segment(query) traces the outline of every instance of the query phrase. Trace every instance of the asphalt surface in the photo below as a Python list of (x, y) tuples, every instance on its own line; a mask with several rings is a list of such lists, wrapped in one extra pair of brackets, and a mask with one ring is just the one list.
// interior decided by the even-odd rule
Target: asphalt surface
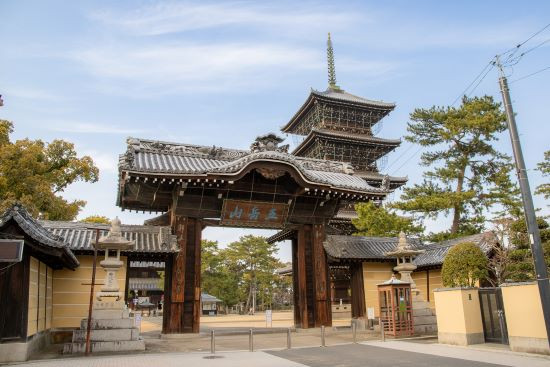
[(495, 367), (503, 365), (471, 361), (461, 359), (451, 358), (378, 347), (356, 344), (350, 344), (320, 348), (300, 348), (288, 350), (276, 351), (268, 351), (269, 354), (308, 366), (323, 367), (439, 367)]

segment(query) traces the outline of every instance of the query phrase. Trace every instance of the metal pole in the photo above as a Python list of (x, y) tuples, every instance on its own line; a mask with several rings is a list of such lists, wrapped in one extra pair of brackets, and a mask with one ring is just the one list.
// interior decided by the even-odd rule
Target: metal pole
[(512, 145), (515, 160), (518, 179), (521, 191), (525, 217), (529, 236), (529, 241), (533, 257), (540, 298), (544, 317), (548, 341), (550, 346), (550, 284), (544, 257), (539, 230), (537, 222), (529, 183), (525, 164), (511, 100), (506, 76), (504, 74), (502, 66), (497, 56), (497, 64), (500, 70), (499, 83), (503, 99)]
[(86, 339), (86, 345), (85, 354), (87, 357), (90, 353), (90, 345), (91, 323), (92, 316), (93, 300), (94, 290), (96, 271), (97, 249), (99, 237), (99, 229), (96, 229), (96, 239), (94, 247), (93, 263), (92, 270), (92, 276), (89, 301), (89, 306), (87, 322)]
[(291, 349), (291, 330), (289, 327), (287, 330), (287, 349)]
[(215, 331), (213, 330), (211, 330), (211, 354), (215, 354)]
[(250, 329), (249, 332), (249, 351), (252, 352), (254, 351), (253, 338), (253, 329)]
[(356, 333), (357, 329), (356, 324), (354, 323), (352, 323), (352, 327), (353, 339), (353, 343), (357, 343)]
[(324, 347), (326, 346), (325, 343), (325, 327), (323, 324), (321, 327), (321, 339), (322, 345), (320, 346)]

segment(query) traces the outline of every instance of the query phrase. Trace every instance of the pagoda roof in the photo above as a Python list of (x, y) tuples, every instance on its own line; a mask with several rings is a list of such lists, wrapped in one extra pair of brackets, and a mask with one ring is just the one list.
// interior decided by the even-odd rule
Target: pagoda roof
[(392, 110), (396, 107), (395, 103), (380, 101), (372, 100), (351, 94), (341, 89), (337, 89), (328, 87), (325, 91), (319, 91), (312, 89), (311, 93), (322, 98), (339, 101), (352, 103), (361, 106), (370, 107), (374, 107), (384, 109)]
[(381, 112), (381, 119), (395, 108), (395, 103), (371, 100), (348, 93), (341, 89), (328, 87), (326, 91), (319, 91), (312, 89), (306, 101), (286, 125), (281, 128), (281, 131), (288, 133), (292, 133), (294, 127), (300, 119), (311, 107), (315, 102), (319, 101), (344, 106), (348, 106), (366, 110), (376, 110)]
[(130, 176), (173, 181), (187, 179), (216, 179), (229, 181), (245, 172), (248, 166), (258, 162), (273, 162), (288, 166), (297, 172), (304, 185), (353, 194), (384, 196), (392, 190), (373, 187), (361, 178), (353, 175), (353, 168), (348, 164), (340, 162), (315, 159), (294, 156), (285, 151), (285, 147), (281, 147), (274, 150), (238, 150), (176, 143), (164, 142), (142, 139), (128, 138), (127, 153), (120, 155), (119, 164), (120, 180), (118, 205), (121, 205), (121, 196), (125, 181)]
[(310, 146), (314, 142), (315, 138), (320, 137), (334, 141), (338, 141), (359, 144), (367, 146), (377, 147), (377, 149), (383, 149), (382, 154), (378, 154), (374, 160), (390, 152), (401, 144), (401, 139), (387, 139), (366, 135), (358, 134), (354, 134), (346, 132), (314, 128), (298, 146), (294, 150), (292, 154), (298, 155)]

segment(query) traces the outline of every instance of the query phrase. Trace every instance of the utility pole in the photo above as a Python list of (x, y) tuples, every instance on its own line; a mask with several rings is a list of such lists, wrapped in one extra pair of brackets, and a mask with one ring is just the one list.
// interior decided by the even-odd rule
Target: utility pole
[(537, 222), (528, 178), (516, 124), (515, 117), (512, 106), (507, 79), (504, 73), (502, 65), (497, 55), (496, 62), (500, 72), (499, 83), (502, 96), (508, 124), (519, 183), (522, 196), (525, 217), (527, 225), (529, 241), (534, 261), (536, 276), (543, 312), (547, 334), (547, 338), (550, 345), (550, 283), (544, 257), (539, 230)]

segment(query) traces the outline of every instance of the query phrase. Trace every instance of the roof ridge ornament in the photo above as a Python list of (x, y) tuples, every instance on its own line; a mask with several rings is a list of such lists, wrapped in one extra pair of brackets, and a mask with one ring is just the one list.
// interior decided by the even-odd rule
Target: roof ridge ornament
[(284, 141), (284, 139), (278, 136), (274, 133), (269, 133), (264, 135), (258, 136), (255, 140), (251, 145), (250, 150), (253, 153), (268, 151), (273, 151), (283, 153), (288, 153), (289, 145), (284, 145), (280, 146), (278, 145)]
[(327, 55), (328, 73), (328, 77), (329, 89), (331, 89), (337, 91), (341, 91), (341, 87), (337, 86), (335, 71), (334, 53), (333, 48), (330, 32), (328, 33), (327, 48)]

